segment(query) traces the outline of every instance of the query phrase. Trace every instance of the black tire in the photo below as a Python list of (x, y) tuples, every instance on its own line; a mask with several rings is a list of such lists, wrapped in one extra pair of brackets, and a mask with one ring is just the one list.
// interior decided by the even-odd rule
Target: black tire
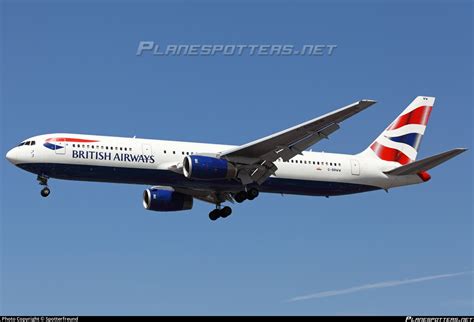
[(253, 188), (252, 188), (247, 191), (247, 199), (250, 200), (254, 200), (257, 196), (258, 198), (259, 192), (257, 189)]
[(220, 211), (220, 216), (223, 218), (225, 218), (231, 215), (232, 213), (232, 209), (229, 207), (227, 206), (223, 208)]
[(237, 203), (241, 203), (247, 199), (247, 196), (245, 192), (241, 191), (234, 195), (234, 198)]
[(41, 191), (41, 193), (40, 191), (42, 197), (48, 197), (50, 194), (50, 189), (48, 187), (44, 187)]
[(209, 219), (213, 221), (217, 220), (220, 216), (219, 210), (217, 209), (214, 210), (209, 213)]

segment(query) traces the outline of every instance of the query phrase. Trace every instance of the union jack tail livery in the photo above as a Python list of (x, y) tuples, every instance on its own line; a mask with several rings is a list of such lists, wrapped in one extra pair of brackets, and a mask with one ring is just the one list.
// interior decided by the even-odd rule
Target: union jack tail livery
[(383, 160), (388, 161), (396, 162), (402, 165), (410, 163), (416, 160), (418, 150), (429, 119), (430, 114), (434, 104), (435, 98), (433, 97), (418, 96), (386, 129), (370, 146), (365, 152), (365, 154), (371, 155)]

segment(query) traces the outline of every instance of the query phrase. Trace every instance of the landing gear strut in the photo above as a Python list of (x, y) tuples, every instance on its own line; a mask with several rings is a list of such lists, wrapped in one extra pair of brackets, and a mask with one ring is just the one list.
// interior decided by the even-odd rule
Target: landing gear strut
[(226, 206), (222, 208), (220, 208), (220, 205), (217, 205), (217, 208), (213, 210), (209, 213), (209, 218), (213, 221), (214, 221), (221, 217), (224, 218), (228, 217), (232, 213), (232, 209), (230, 207)]
[(41, 190), (40, 192), (42, 197), (47, 197), (49, 196), (51, 192), (48, 186), (47, 187), (48, 181), (48, 177), (47, 177), (43, 175), (38, 175), (37, 180), (38, 180), (40, 185), (44, 186)]

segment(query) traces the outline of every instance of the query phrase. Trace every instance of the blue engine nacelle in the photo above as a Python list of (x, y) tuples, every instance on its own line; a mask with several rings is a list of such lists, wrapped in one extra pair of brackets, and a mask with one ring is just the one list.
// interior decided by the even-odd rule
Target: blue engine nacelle
[(143, 194), (143, 205), (147, 210), (160, 211), (173, 211), (188, 210), (192, 208), (193, 204), (193, 197), (188, 195), (177, 192), (171, 190), (159, 189), (146, 189)]
[(226, 160), (212, 157), (195, 155), (189, 155), (191, 156), (186, 156), (183, 162), (183, 172), (186, 177), (192, 179), (207, 180), (226, 179), (235, 178), (237, 175), (237, 170), (235, 166)]

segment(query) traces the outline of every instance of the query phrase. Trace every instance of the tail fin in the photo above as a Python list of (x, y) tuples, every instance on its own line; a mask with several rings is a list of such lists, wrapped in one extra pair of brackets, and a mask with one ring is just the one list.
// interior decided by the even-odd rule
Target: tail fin
[(387, 161), (397, 162), (403, 165), (415, 161), (422, 137), (425, 131), (435, 99), (434, 97), (418, 96), (376, 139), (363, 153)]

